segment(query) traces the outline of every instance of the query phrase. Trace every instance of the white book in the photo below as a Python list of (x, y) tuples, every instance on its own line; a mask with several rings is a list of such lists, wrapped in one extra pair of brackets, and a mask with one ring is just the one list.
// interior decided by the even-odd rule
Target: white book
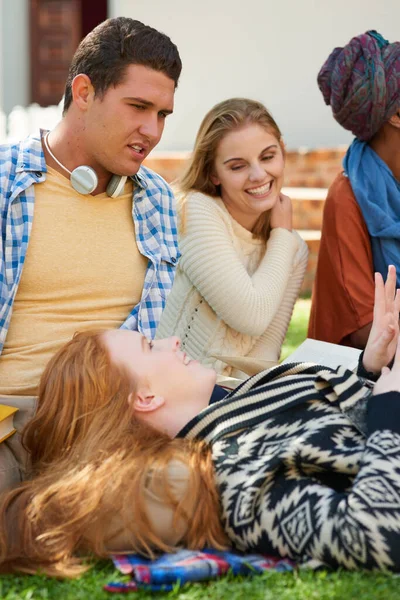
[(343, 366), (351, 370), (356, 370), (361, 350), (349, 347), (316, 340), (307, 338), (297, 349), (281, 363), (284, 364), (295, 362), (311, 362), (330, 367), (335, 369), (339, 366)]

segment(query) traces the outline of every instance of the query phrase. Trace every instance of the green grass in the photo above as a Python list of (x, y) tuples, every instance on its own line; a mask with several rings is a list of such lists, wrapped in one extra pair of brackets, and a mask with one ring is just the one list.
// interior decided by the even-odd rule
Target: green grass
[[(172, 592), (154, 594), (143, 592), (128, 594), (113, 594), (104, 592), (102, 588), (105, 583), (112, 581), (122, 581), (127, 579), (114, 569), (111, 561), (98, 561), (81, 579), (69, 581), (59, 581), (41, 576), (1, 576), (0, 581), (0, 599), (5, 600), (101, 600), (106, 599), (125, 600), (130, 597), (140, 600), (149, 600), (157, 596), (164, 599), (187, 600), (282, 600), (351, 600), (359, 598), (363, 600), (396, 600), (400, 598), (400, 579), (392, 575), (361, 573), (352, 573), (340, 571), (330, 573), (301, 571), (296, 573), (276, 573), (272, 572), (250, 578), (236, 578), (229, 576), (208, 583), (187, 585)], [(306, 337), (307, 327), (310, 304), (310, 300), (299, 300), (296, 305), (293, 316), (283, 348), (282, 357), (287, 357)]]
[(143, 592), (138, 592), (130, 594), (113, 594), (102, 591), (102, 587), (106, 582), (117, 579), (122, 580), (122, 576), (113, 569), (111, 563), (101, 562), (78, 580), (68, 581), (58, 581), (39, 576), (25, 576), (21, 577), (3, 576), (0, 580), (0, 599), (5, 600), (82, 600), (101, 600), (105, 599), (126, 600), (130, 597), (140, 600), (149, 600), (157, 596), (166, 600), (202, 600), (206, 599), (225, 600), (308, 600), (342, 600), (362, 598), (362, 600), (394, 600), (400, 597), (400, 582), (398, 578), (390, 575), (362, 573), (349, 573), (342, 571), (328, 573), (324, 572), (268, 573), (250, 578), (236, 578), (228, 576), (212, 582), (199, 584), (188, 584), (171, 592), (154, 594)]
[(288, 330), (286, 338), (283, 344), (281, 356), (282, 361), (290, 354), (307, 338), (307, 331), (311, 301), (310, 299), (299, 299), (296, 304), (294, 309), (293, 314)]

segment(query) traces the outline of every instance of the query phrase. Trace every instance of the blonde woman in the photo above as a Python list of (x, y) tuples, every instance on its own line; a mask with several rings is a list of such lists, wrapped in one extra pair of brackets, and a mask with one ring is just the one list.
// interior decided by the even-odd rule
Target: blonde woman
[(285, 152), (280, 130), (266, 108), (258, 102), (241, 98), (233, 98), (216, 105), (205, 117), (198, 132), (192, 157), (186, 173), (178, 184), (178, 196), (180, 200), (181, 231), (180, 248), (182, 254), (174, 284), (157, 332), (156, 338), (179, 335), (185, 352), (224, 375), (241, 375), (231, 367), (239, 356), (246, 358), (238, 362), (249, 374), (261, 370), (260, 366), (279, 360), (281, 348), (306, 269), (308, 251), (305, 243), (292, 228), (291, 200), (281, 193), (285, 161)]

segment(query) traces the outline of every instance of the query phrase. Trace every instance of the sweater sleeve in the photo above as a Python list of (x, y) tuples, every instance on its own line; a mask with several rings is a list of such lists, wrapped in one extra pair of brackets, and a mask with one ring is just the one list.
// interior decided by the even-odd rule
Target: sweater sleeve
[(298, 238), (291, 232), (282, 228), (272, 230), (264, 257), (255, 273), (250, 276), (236, 251), (222, 210), (213, 199), (203, 195), (196, 195), (187, 202), (185, 232), (180, 243), (181, 254), (180, 266), (192, 283), (217, 315), (221, 319), (231, 328), (241, 333), (257, 336), (267, 328), (282, 302), (292, 269), (293, 262), (298, 246)]
[[(321, 478), (308, 476), (300, 469), (291, 478), (281, 472), (274, 477), (274, 488), (283, 490), (278, 500), (266, 507), (260, 498), (255, 520), (260, 519), (260, 526), (267, 534), (274, 529), (279, 540), (280, 552), (294, 559), (314, 558), (334, 567), (342, 566), (348, 569), (381, 569), (400, 570), (400, 473), (398, 468), (400, 457), (400, 393), (393, 392), (374, 397), (375, 408), (368, 411), (367, 423), (369, 434), (364, 450), (360, 458), (359, 470), (350, 489), (341, 492), (339, 479), (335, 486), (321, 483)], [(256, 549), (263, 552), (262, 543)]]
[(374, 295), (373, 259), (369, 234), (364, 220), (347, 177), (341, 173), (331, 186), (325, 204), (317, 269), (314, 284), (308, 333), (308, 337), (341, 345), (346, 337), (371, 322), (373, 317)]
[(278, 310), (269, 326), (256, 343), (248, 355), (249, 357), (273, 360), (279, 360), (282, 346), (289, 324), (293, 311), (294, 305), (298, 297), (307, 266), (308, 256), (308, 248), (306, 243), (298, 235), (299, 241), (299, 248), (295, 258), (295, 263), (287, 287), (285, 291), (283, 300)]

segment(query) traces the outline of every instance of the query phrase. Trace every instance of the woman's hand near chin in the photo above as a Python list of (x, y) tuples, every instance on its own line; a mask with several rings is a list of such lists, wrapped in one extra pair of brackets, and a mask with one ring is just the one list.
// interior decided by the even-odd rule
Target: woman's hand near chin
[(388, 274), (385, 285), (381, 273), (375, 273), (375, 294), (373, 320), (371, 329), (363, 357), (363, 366), (368, 372), (378, 373), (391, 362), (395, 354), (398, 342), (399, 332), (400, 290), (396, 290), (396, 268), (391, 264), (388, 269)]
[(272, 229), (277, 228), (283, 228), (292, 231), (292, 203), (290, 197), (281, 193), (280, 193), (277, 201), (271, 210), (270, 225)]

